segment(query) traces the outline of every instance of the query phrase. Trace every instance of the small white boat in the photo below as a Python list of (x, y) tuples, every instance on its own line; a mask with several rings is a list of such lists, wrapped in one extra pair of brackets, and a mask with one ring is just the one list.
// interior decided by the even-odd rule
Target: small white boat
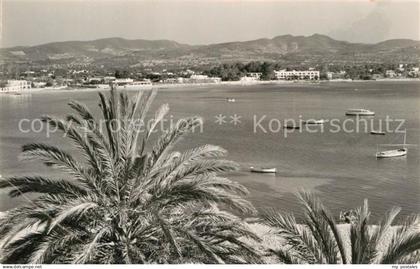
[(365, 109), (348, 109), (345, 114), (347, 116), (374, 116), (375, 114), (375, 112)]
[(324, 124), (326, 121), (322, 119), (318, 120), (310, 119), (312, 120), (307, 120), (302, 122), (305, 124), (309, 124), (307, 125), (314, 124), (312, 125), (320, 124)]
[(276, 168), (272, 168), (258, 167), (250, 167), (250, 171), (252, 172), (259, 173), (276, 173)]
[(376, 153), (376, 157), (379, 158), (386, 158), (399, 157), (406, 156), (408, 151), (407, 148), (399, 148), (401, 149), (390, 150), (379, 152)]
[(235, 102), (237, 101), (233, 98), (229, 98), (228, 97), (227, 102)]

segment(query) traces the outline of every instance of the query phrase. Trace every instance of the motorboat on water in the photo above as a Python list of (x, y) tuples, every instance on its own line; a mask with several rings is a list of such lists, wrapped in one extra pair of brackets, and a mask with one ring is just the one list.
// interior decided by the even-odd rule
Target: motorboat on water
[(376, 157), (379, 158), (386, 158), (399, 157), (406, 156), (408, 151), (407, 148), (399, 148), (401, 149), (390, 150), (378, 152), (376, 153)]
[(251, 165), (250, 170), (251, 172), (260, 173), (275, 173), (277, 172), (276, 168), (259, 167), (252, 167)]
[(375, 114), (376, 113), (367, 109), (348, 109), (345, 113), (346, 116), (374, 116)]

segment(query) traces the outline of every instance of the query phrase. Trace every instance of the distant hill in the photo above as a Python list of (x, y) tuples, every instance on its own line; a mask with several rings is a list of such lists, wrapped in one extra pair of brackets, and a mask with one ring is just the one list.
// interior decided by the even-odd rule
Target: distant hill
[(50, 43), (36, 46), (5, 48), (0, 50), (1, 55), (0, 64), (16, 63), (36, 65), (79, 66), (94, 65), (110, 67), (127, 67), (164, 65), (189, 66), (209, 65), (223, 62), (274, 61), (289, 63), (306, 63), (311, 64), (334, 63), (354, 64), (367, 63), (377, 63), (420, 62), (420, 41), (405, 39), (389, 40), (375, 44), (369, 44), (353, 43), (335, 40), (325, 35), (315, 34), (310, 36), (300, 36), (284, 35), (275, 37), (271, 39), (266, 38), (248, 41), (223, 43), (206, 45), (189, 45), (167, 40), (129, 40), (121, 38), (109, 38), (90, 41), (71, 41)]
[(154, 40), (154, 41), (138, 39), (139, 40), (129, 40), (121, 38), (108, 38), (89, 41), (70, 41), (49, 43), (41, 45), (29, 47), (17, 47), (2, 49), (1, 51), (4, 57), (12, 59), (19, 59), (38, 60), (66, 58), (89, 57), (94, 58), (103, 58), (126, 55), (135, 52), (140, 52), (161, 51), (177, 49), (188, 47), (188, 45), (180, 44), (174, 41), (164, 40)]

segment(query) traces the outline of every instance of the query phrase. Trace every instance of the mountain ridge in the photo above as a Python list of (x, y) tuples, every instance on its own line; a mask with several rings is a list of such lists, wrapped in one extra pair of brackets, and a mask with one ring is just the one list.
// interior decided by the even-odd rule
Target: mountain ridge
[(1, 56), (0, 64), (17, 63), (76, 65), (96, 65), (94, 64), (125, 66), (141, 65), (141, 61), (157, 62), (172, 65), (194, 66), (236, 61), (240, 62), (257, 61), (306, 62), (313, 64), (333, 62), (352, 63), (377, 62), (420, 61), (420, 41), (408, 39), (395, 39), (387, 40), (373, 44), (353, 43), (346, 41), (336, 40), (326, 35), (316, 34), (309, 36), (295, 36), (287, 34), (276, 36), (272, 38), (263, 38), (245, 41), (236, 41), (203, 45), (189, 45), (166, 39), (155, 40), (139, 39), (127, 39), (119, 37), (111, 37), (85, 41), (66, 41), (54, 42), (33, 46), (20, 46), (0, 49)]

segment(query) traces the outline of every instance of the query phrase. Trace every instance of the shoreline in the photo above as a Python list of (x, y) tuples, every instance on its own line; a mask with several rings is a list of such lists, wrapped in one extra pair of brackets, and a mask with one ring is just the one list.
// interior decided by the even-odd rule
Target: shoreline
[[(184, 89), (199, 88), (214, 87), (237, 86), (245, 87), (259, 85), (315, 85), (331, 83), (363, 83), (386, 82), (420, 82), (420, 78), (411, 79), (407, 78), (405, 79), (388, 79), (366, 80), (331, 80), (309, 81), (288, 81), (280, 80), (258, 81), (249, 81), (245, 82), (241, 81), (223, 81), (219, 83), (193, 83), (155, 84), (128, 88), (122, 87), (118, 87), (118, 89), (124, 89), (128, 91), (135, 91), (145, 89), (177, 89), (181, 88)], [(35, 88), (27, 89), (17, 92), (0, 92), (0, 94), (9, 95), (14, 95), (25, 94), (35, 92), (40, 92), (49, 93), (77, 91), (80, 92), (94, 92), (106, 90), (110, 88), (74, 88), (68, 87), (64, 88), (60, 87), (55, 88), (49, 87), (51, 88)]]

